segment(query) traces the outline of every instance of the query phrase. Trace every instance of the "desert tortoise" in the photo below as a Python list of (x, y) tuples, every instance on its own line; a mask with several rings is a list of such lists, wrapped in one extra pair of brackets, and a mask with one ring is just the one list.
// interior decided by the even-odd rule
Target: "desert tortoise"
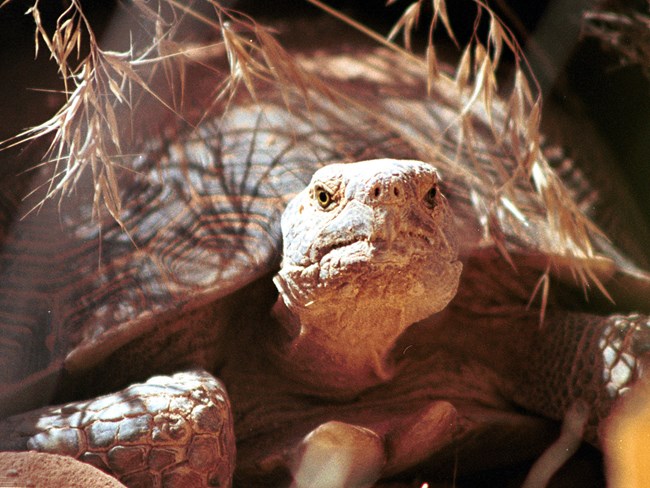
[[(3, 186), (0, 303), (3, 398), (4, 420), (3, 450), (33, 449), (73, 455), (112, 473), (129, 486), (228, 486), (234, 473), (241, 485), (295, 483), (299, 486), (361, 486), (417, 468), (434, 475), (449, 473), (454, 463), (467, 472), (539, 454), (550, 440), (547, 419), (562, 420), (568, 413), (586, 424), (585, 439), (598, 444), (600, 424), (619, 397), (637, 380), (648, 341), (648, 277), (591, 228), (577, 209), (550, 209), (541, 184), (555, 175), (541, 163), (535, 167), (537, 192), (526, 174), (516, 175), (515, 139), (493, 146), (479, 138), (459, 152), (458, 97), (447, 78), (441, 78), (433, 99), (421, 101), (424, 78), (389, 52), (372, 52), (365, 56), (355, 77), (327, 71), (328, 61), (339, 67), (340, 59), (321, 54), (322, 74), (347, 97), (364, 88), (364, 102), (390, 115), (383, 126), (368, 110), (323, 98), (304, 103), (268, 86), (259, 88), (256, 100), (241, 95), (219, 117), (194, 129), (151, 139), (120, 180), (124, 208), (119, 223), (107, 214), (94, 223), (90, 181), (79, 181), (78, 192), (19, 221), (21, 181)], [(490, 139), (494, 122), (503, 124), (507, 112), (495, 100), (490, 118), (480, 106), (468, 110), (476, 135)], [(585, 302), (582, 280), (604, 286), (617, 306), (592, 291)], [(557, 217), (569, 215), (578, 231), (565, 233)], [(511, 176), (509, 193), (494, 194), (504, 173)], [(542, 300), (530, 300), (553, 279)], [(42, 185), (38, 172), (29, 185)]]

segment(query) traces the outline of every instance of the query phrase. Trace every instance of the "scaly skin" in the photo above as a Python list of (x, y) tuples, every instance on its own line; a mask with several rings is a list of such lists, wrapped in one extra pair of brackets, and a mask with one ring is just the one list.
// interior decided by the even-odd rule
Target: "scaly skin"
[(591, 409), (585, 433), (585, 439), (597, 445), (602, 436), (602, 426), (616, 401), (627, 393), (648, 366), (650, 347), (650, 317), (640, 314), (601, 316), (576, 313), (553, 313), (548, 319), (545, 327), (537, 331), (533, 340), (534, 348), (529, 360), (522, 365), (522, 380), (516, 396), (519, 403), (536, 412), (552, 418), (561, 419), (575, 400), (583, 400)]
[(207, 373), (199, 371), (190, 371), (170, 376), (155, 376), (143, 384), (135, 384), (122, 391), (92, 400), (67, 404), (59, 407), (48, 407), (12, 417), (2, 424), (1, 433), (4, 450), (32, 450), (69, 455), (111, 473), (128, 486), (160, 486), (173, 487), (230, 486), (234, 464), (235, 446), (229, 400), (222, 384)]

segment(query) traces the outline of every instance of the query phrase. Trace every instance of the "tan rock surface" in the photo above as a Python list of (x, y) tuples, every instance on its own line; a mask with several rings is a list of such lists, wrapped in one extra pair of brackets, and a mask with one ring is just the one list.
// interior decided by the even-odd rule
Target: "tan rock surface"
[(30, 451), (28, 452), (0, 452), (0, 488), (16, 487), (81, 488), (114, 488), (125, 487), (120, 482), (92, 466), (81, 462), (69, 457), (52, 454), (47, 454)]

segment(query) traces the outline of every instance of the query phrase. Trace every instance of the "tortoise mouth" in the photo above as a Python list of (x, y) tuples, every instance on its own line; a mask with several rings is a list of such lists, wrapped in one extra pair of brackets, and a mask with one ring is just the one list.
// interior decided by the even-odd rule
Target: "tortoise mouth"
[(402, 233), (393, 239), (371, 239), (366, 235), (349, 238), (341, 239), (325, 247), (319, 248), (314, 262), (322, 265), (335, 266), (339, 268), (345, 268), (349, 266), (362, 263), (368, 265), (376, 264), (381, 265), (408, 266), (412, 261), (424, 262), (427, 258), (433, 259), (436, 250), (432, 238), (421, 233)]

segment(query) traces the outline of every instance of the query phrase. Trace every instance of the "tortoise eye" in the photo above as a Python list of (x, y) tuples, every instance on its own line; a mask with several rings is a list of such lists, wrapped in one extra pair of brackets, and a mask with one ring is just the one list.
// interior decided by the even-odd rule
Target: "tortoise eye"
[(330, 206), (332, 202), (332, 194), (320, 185), (315, 188), (315, 197), (319, 205), (324, 209)]
[(427, 206), (431, 208), (433, 208), (436, 204), (435, 197), (436, 199), (437, 191), (437, 185), (433, 185), (427, 192), (424, 197), (424, 201)]

